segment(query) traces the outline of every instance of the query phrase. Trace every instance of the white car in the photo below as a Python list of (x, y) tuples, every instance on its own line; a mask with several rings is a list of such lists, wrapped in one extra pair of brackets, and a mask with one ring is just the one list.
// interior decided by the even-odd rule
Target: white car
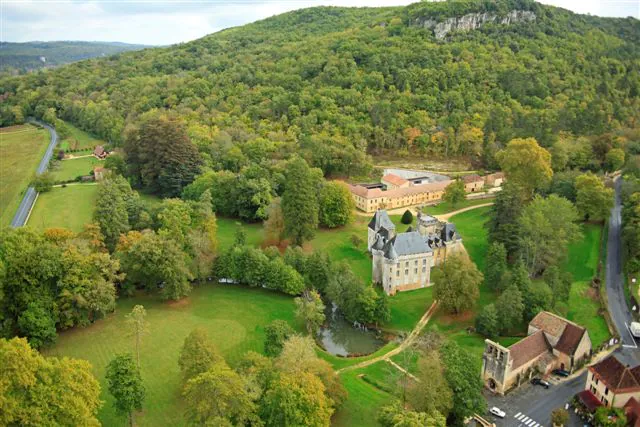
[(492, 407), (489, 411), (491, 414), (500, 418), (504, 418), (506, 415), (506, 413), (497, 407)]

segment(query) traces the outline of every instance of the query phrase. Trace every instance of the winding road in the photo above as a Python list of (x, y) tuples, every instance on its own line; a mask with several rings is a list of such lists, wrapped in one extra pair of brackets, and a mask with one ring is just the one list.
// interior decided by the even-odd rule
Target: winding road
[[(24, 196), (14, 217), (11, 222), (11, 227), (19, 227), (24, 226), (33, 207), (38, 193), (36, 191), (33, 186), (29, 186)], [(58, 137), (54, 128), (44, 123), (36, 121), (29, 121), (42, 126), (48, 130), (50, 134), (50, 142), (44, 155), (40, 162), (36, 171), (37, 174), (41, 174), (46, 171), (50, 160), (53, 154), (54, 149), (58, 141)]]

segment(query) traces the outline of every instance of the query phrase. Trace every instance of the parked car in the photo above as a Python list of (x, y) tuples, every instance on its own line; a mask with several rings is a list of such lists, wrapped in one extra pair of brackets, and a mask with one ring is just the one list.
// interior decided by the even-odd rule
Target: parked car
[(570, 374), (571, 373), (567, 371), (562, 369), (556, 369), (552, 371), (553, 374), (562, 377), (568, 377)]
[(506, 414), (506, 413), (497, 407), (492, 407), (489, 411), (491, 414), (500, 418), (505, 418)]
[(539, 385), (547, 389), (550, 387), (550, 384), (546, 381), (542, 379), (538, 378), (534, 378), (531, 380), (531, 384), (535, 385)]

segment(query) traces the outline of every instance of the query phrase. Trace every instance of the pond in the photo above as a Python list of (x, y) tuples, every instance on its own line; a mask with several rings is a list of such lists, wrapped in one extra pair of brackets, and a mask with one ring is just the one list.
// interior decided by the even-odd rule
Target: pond
[(359, 327), (348, 321), (342, 316), (335, 305), (328, 305), (325, 310), (326, 322), (324, 326), (320, 328), (318, 338), (327, 352), (336, 356), (364, 355), (372, 353), (385, 344), (376, 330)]

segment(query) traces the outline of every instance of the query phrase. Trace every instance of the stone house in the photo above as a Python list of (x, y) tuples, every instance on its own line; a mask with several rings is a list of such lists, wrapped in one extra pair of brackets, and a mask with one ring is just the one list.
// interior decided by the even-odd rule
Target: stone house
[(445, 260), (448, 255), (457, 252), (461, 247), (461, 240), (453, 224), (439, 222), (435, 218), (419, 214), (418, 221), (418, 231), (396, 233), (395, 227), (385, 210), (380, 210), (375, 213), (368, 226), (368, 248), (372, 255), (372, 274), (374, 282), (382, 284), (384, 291), (388, 294), (393, 296), (396, 292), (426, 287), (431, 285), (430, 278), (431, 269)]
[(485, 179), (480, 176), (476, 174), (472, 174), (470, 175), (466, 175), (461, 178), (464, 184), (465, 190), (467, 193), (478, 192), (482, 191), (484, 187), (485, 183)]
[(625, 406), (631, 399), (640, 399), (640, 365), (632, 368), (620, 362), (615, 356), (611, 356), (589, 367), (585, 387), (585, 391), (589, 392), (600, 402), (605, 406), (621, 408)]
[(485, 181), (485, 185), (489, 187), (499, 187), (503, 184), (505, 179), (504, 174), (503, 172), (496, 172), (498, 173), (489, 174), (484, 177)]
[(546, 375), (554, 369), (563, 369), (571, 371), (582, 361), (586, 360), (589, 356), (591, 351), (591, 342), (586, 329), (566, 319), (548, 312), (540, 312), (529, 324), (527, 337), (508, 347), (503, 346), (489, 339), (485, 340), (485, 348), (483, 356), (482, 378), (487, 388), (496, 393), (502, 394), (526, 381), (535, 374)]
[(105, 159), (108, 155), (109, 153), (105, 150), (103, 146), (99, 145), (95, 147), (93, 154), (94, 157), (101, 160)]
[(407, 180), (399, 176), (392, 174), (387, 174), (381, 178), (381, 183), (386, 187), (387, 191), (392, 190), (398, 188), (407, 188), (412, 184)]
[(110, 170), (101, 166), (95, 166), (93, 170), (94, 174), (94, 177), (95, 181), (101, 181), (106, 177)]

